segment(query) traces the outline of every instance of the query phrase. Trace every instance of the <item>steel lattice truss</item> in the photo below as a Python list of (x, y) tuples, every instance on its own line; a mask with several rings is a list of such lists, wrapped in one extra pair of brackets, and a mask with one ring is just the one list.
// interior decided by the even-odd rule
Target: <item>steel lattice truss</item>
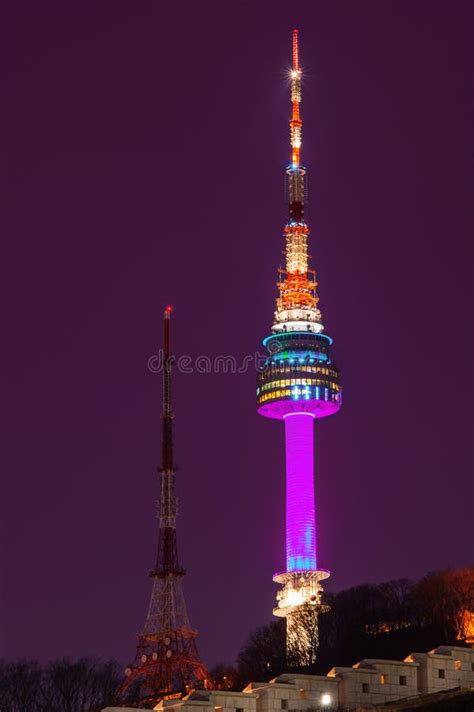
[(162, 418), (163, 426), (162, 465), (160, 469), (161, 488), (159, 516), (159, 533), (156, 563), (150, 574), (153, 581), (152, 595), (144, 628), (138, 637), (135, 660), (125, 671), (126, 678), (119, 691), (119, 700), (149, 707), (167, 697), (176, 697), (207, 683), (208, 674), (199, 657), (196, 644), (197, 632), (190, 627), (181, 581), (186, 571), (179, 565), (176, 531), (177, 502), (175, 492), (175, 467), (173, 463), (173, 452), (171, 394), (170, 318), (171, 307), (165, 309), (164, 328), (163, 411)]

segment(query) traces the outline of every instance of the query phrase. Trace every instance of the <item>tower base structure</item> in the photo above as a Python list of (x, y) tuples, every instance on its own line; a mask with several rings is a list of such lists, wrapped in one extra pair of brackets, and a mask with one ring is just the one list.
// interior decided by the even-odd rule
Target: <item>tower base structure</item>
[(179, 698), (199, 687), (206, 687), (208, 674), (199, 657), (196, 644), (197, 632), (187, 627), (183, 627), (153, 635), (144, 633), (139, 636), (135, 661), (125, 672), (125, 680), (121, 688), (119, 697), (122, 701), (138, 702), (142, 704), (154, 704), (163, 699)]
[(273, 577), (273, 581), (283, 586), (277, 594), (278, 605), (273, 611), (274, 616), (286, 618), (286, 650), (287, 662), (290, 667), (302, 667), (307, 666), (315, 662), (319, 643), (318, 618), (320, 614), (328, 610), (328, 606), (321, 603), (323, 588), (320, 581), (329, 578), (330, 572), (323, 569), (318, 570), (297, 571), (277, 573)]

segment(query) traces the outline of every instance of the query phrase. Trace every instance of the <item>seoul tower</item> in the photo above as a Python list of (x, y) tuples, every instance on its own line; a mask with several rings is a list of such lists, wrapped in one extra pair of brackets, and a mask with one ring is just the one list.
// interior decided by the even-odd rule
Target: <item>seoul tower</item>
[(284, 421), (286, 453), (286, 571), (274, 575), (273, 580), (280, 585), (274, 615), (286, 618), (287, 661), (289, 665), (307, 665), (315, 661), (318, 636), (318, 615), (325, 610), (321, 600), (322, 588), (321, 581), (329, 577), (330, 572), (318, 567), (314, 475), (314, 419), (334, 415), (341, 406), (341, 391), (338, 370), (330, 358), (331, 337), (325, 332), (318, 304), (316, 272), (309, 268), (308, 240), (309, 230), (304, 218), (306, 190), (306, 170), (301, 163), (302, 123), (300, 111), (302, 72), (299, 60), (298, 30), (294, 30), (290, 76), (292, 111), (290, 125), (291, 162), (286, 171), (289, 218), (284, 230), (286, 266), (279, 271), (278, 295), (271, 334), (262, 341), (268, 353), (263, 370), (257, 375), (257, 395), (258, 413), (266, 417)]
[(125, 679), (118, 696), (122, 700), (154, 705), (162, 699), (179, 697), (197, 687), (206, 685), (208, 674), (199, 657), (196, 644), (197, 631), (190, 626), (181, 582), (186, 572), (179, 563), (176, 529), (177, 503), (175, 488), (175, 469), (173, 449), (173, 416), (171, 398), (171, 371), (173, 360), (170, 347), (171, 306), (165, 308), (164, 317), (163, 401), (162, 420), (162, 463), (159, 469), (161, 486), (159, 514), (159, 529), (156, 561), (150, 575), (153, 582), (151, 598), (145, 625), (138, 637), (135, 660), (125, 671)]

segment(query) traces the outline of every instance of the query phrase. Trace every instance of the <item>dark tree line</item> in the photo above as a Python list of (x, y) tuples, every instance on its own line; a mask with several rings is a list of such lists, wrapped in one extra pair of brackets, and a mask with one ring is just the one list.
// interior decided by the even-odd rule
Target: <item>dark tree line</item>
[[(442, 644), (463, 645), (468, 636), (474, 639), (474, 567), (432, 573), (417, 582), (400, 580), (374, 585), (362, 585), (336, 593), (325, 593), (323, 603), (328, 610), (319, 617), (319, 637), (310, 632), (309, 638), (319, 645), (315, 663), (306, 667), (293, 664), (293, 669), (301, 672), (324, 674), (335, 665), (351, 665), (363, 658), (403, 659), (412, 651), (426, 651)], [(122, 667), (114, 660), (104, 662), (89, 658), (73, 661), (59, 660), (42, 667), (37, 661), (0, 662), (0, 712), (98, 712), (107, 706), (113, 706), (122, 678)], [(284, 620), (278, 619), (251, 632), (238, 657), (237, 666), (218, 664), (210, 673), (211, 682), (216, 689), (240, 690), (250, 681), (266, 681), (287, 670)], [(312, 626), (313, 615), (306, 617)], [(301, 615), (304, 623), (306, 612), (302, 610)]]
[[(336, 593), (326, 593), (322, 601), (330, 609), (319, 617), (319, 646), (315, 663), (306, 667), (293, 665), (294, 670), (308, 673), (325, 674), (334, 665), (349, 666), (363, 658), (404, 659), (411, 651), (426, 651), (442, 644), (463, 645), (468, 636), (474, 637), (474, 632), (466, 629), (474, 623), (469, 614), (474, 612), (474, 567), (431, 573), (416, 582), (403, 579), (384, 583), (358, 586)], [(266, 681), (288, 669), (285, 653), (285, 624), (283, 620), (277, 620), (252, 631), (238, 657), (235, 668), (227, 668), (225, 687), (217, 667), (210, 672), (215, 686), (230, 689), (240, 689), (250, 681)]]
[(88, 658), (75, 661), (59, 660), (42, 667), (37, 661), (25, 660), (0, 663), (0, 712), (96, 712), (113, 703), (116, 691), (122, 675), (122, 669), (115, 660), (104, 662)]

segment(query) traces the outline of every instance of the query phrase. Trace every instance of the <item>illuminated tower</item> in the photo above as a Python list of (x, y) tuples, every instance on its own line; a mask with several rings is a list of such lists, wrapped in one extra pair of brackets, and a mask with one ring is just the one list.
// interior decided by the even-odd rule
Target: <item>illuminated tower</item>
[(332, 339), (325, 333), (318, 304), (316, 274), (308, 266), (308, 228), (304, 219), (305, 187), (305, 169), (300, 162), (302, 138), (302, 123), (300, 112), (302, 70), (299, 63), (298, 30), (293, 31), (292, 67), (290, 71), (292, 114), (290, 122), (291, 163), (286, 170), (290, 219), (284, 229), (286, 269), (281, 268), (272, 333), (262, 341), (268, 353), (264, 369), (257, 376), (257, 394), (258, 412), (264, 417), (284, 420), (286, 451), (286, 571), (274, 575), (273, 580), (281, 585), (274, 614), (287, 619), (287, 656), (289, 664), (307, 665), (314, 661), (317, 647), (318, 614), (324, 610), (321, 604), (322, 581), (330, 576), (329, 571), (318, 568), (316, 530), (314, 482), (314, 419), (333, 415), (342, 406), (338, 370), (328, 355)]
[(162, 464), (160, 470), (161, 488), (159, 518), (159, 531), (156, 564), (150, 573), (153, 583), (151, 599), (145, 625), (138, 638), (135, 660), (125, 671), (126, 678), (120, 691), (121, 699), (155, 704), (165, 697), (175, 697), (205, 683), (208, 676), (207, 672), (198, 655), (196, 643), (197, 632), (190, 627), (181, 583), (186, 571), (179, 565), (176, 531), (177, 504), (175, 492), (175, 472), (172, 429), (173, 417), (171, 402), (171, 370), (173, 358), (170, 351), (170, 329), (171, 307), (166, 307), (164, 314), (163, 410), (162, 415)]

